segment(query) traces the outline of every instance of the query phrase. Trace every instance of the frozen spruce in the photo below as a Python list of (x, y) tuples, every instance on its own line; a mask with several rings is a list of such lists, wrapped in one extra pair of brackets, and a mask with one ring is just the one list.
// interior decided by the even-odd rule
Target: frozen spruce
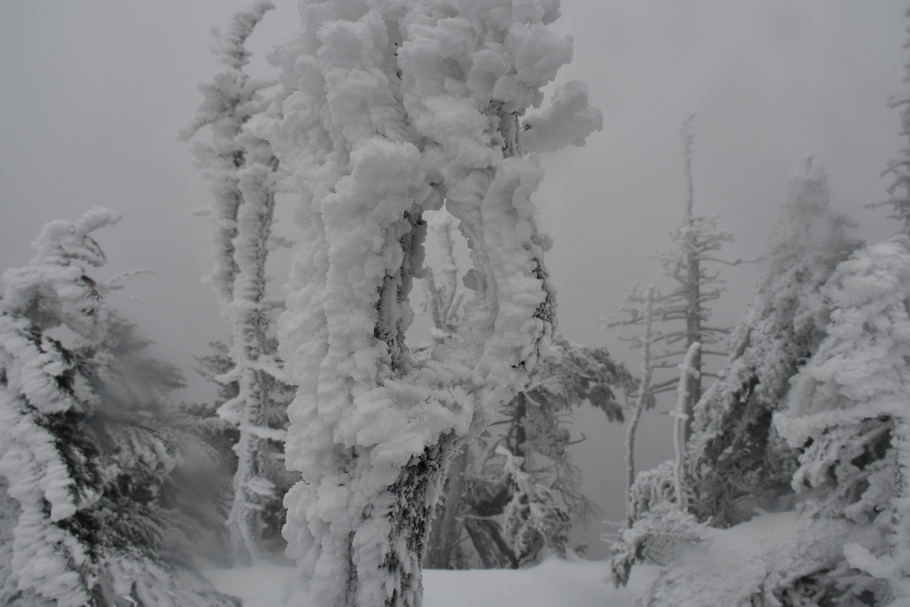
[[(664, 276), (672, 280), (673, 286), (670, 292), (664, 293), (650, 285), (644, 290), (637, 281), (624, 297), (625, 304), (620, 310), (628, 318), (607, 322), (607, 328), (635, 326), (642, 327), (642, 332), (629, 339), (633, 348), (642, 349), (642, 377), (648, 380), (639, 387), (646, 391), (639, 397), (627, 435), (627, 462), (634, 462), (634, 435), (642, 409), (654, 406), (656, 395), (676, 389), (679, 383), (677, 373), (657, 379), (653, 376), (668, 370), (676, 371), (694, 343), (702, 344), (691, 360), (693, 373), (685, 374), (685, 395), (682, 422), (684, 441), (690, 437), (695, 403), (701, 398), (703, 377), (715, 377), (703, 370), (703, 357), (708, 355), (723, 356), (727, 354), (724, 348), (729, 328), (710, 325), (711, 303), (719, 298), (724, 289), (718, 271), (709, 270), (711, 264), (739, 265), (743, 260), (728, 261), (717, 256), (723, 245), (734, 240), (733, 234), (718, 227), (719, 216), (694, 215), (694, 180), (692, 167), (694, 136), (692, 125), (695, 115), (688, 115), (683, 122), (680, 132), (686, 189), (682, 223), (671, 233), (672, 244), (668, 248), (659, 252), (658, 257), (663, 267)], [(632, 485), (633, 466), (627, 465), (628, 487)]]
[(74, 222), (59, 220), (48, 223), (33, 244), (38, 253), (26, 267), (6, 271), (3, 278), (6, 288), (0, 303), (0, 485), (4, 495), (0, 498), (0, 604), (33, 607), (106, 607), (120, 605), (207, 607), (236, 606), (239, 602), (216, 592), (203, 578), (164, 555), (181, 514), (176, 504), (180, 490), (172, 475), (194, 443), (191, 434), (179, 430), (166, 393), (182, 384), (179, 371), (142, 354), (147, 343), (136, 336), (131, 325), (104, 304), (104, 294), (119, 286), (115, 282), (98, 283), (86, 270), (105, 264), (105, 257), (91, 233), (120, 219), (118, 213), (96, 207)]
[(793, 178), (786, 208), (787, 216), (778, 223), (773, 234), (768, 255), (769, 265), (746, 315), (735, 327), (731, 340), (732, 352), (719, 377), (696, 408), (693, 435), (690, 441), (688, 473), (693, 496), (690, 507), (698, 519), (719, 527), (727, 527), (748, 519), (756, 506), (768, 508), (782, 493), (788, 493), (795, 455), (775, 431), (770, 419), (790, 390), (790, 379), (815, 352), (824, 336), (831, 304), (819, 292), (839, 264), (860, 244), (845, 234), (852, 222), (829, 209), (831, 196), (824, 169), (808, 158), (800, 173)]
[[(185, 141), (206, 125), (211, 128), (211, 142), (193, 146), (199, 163), (212, 183), (213, 203), (210, 211), (216, 266), (209, 277), (224, 314), (231, 324), (230, 368), (214, 378), (219, 383), (236, 387), (236, 393), (219, 407), (218, 415), (238, 429), (240, 438), (234, 448), (238, 461), (233, 486), (233, 502), (228, 522), (235, 559), (248, 565), (271, 554), (266, 537), (270, 526), (264, 518), (267, 512), (281, 511), (280, 502), (287, 485), (276, 457), (280, 454), (284, 436), (284, 403), (277, 399), (282, 410), (275, 416), (275, 395), (284, 393), (283, 374), (269, 332), (269, 311), (275, 307), (266, 297), (266, 261), (276, 239), (271, 236), (276, 194), (280, 179), (277, 160), (268, 142), (255, 133), (256, 121), (272, 101), (260, 91), (276, 83), (252, 79), (243, 71), (250, 55), (243, 44), (266, 12), (274, 7), (270, 2), (258, 2), (235, 15), (226, 31), (216, 33), (215, 53), (223, 68), (210, 82), (199, 86), (205, 96), (195, 115), (178, 134)], [(270, 423), (270, 418), (278, 417), (279, 423)]]
[[(910, 415), (906, 409), (910, 394), (910, 306), (910, 236), (901, 235), (858, 252), (839, 266), (822, 292), (832, 309), (825, 339), (819, 344), (817, 352), (793, 380), (786, 407), (774, 415), (774, 426), (791, 448), (799, 450), (798, 464), (792, 478), (792, 488), (807, 501), (803, 517), (845, 519), (857, 527), (869, 529), (869, 533), (844, 546), (843, 555), (836, 568), (818, 582), (855, 595), (875, 596), (876, 604), (884, 604), (884, 599), (910, 600), (910, 498), (906, 484), (910, 467)], [(838, 579), (849, 571), (850, 578)]]
[(675, 537), (678, 545), (646, 595), (651, 606), (698, 607), (705, 605), (905, 605), (910, 597), (910, 561), (908, 557), (907, 492), (907, 403), (910, 398), (910, 311), (910, 239), (904, 234), (858, 251), (838, 265), (818, 293), (828, 308), (829, 319), (811, 357), (790, 380), (791, 387), (772, 416), (772, 426), (794, 456), (790, 477), (790, 493), (756, 510), (753, 519), (722, 529), (683, 524), (693, 532), (687, 537), (672, 529), (659, 529), (654, 537)]
[[(303, 241), (294, 257), (285, 311), (279, 321), (280, 349), (289, 381), (300, 386), (291, 408), (286, 463), (302, 476), (286, 498), (288, 552), (301, 568), (294, 601), (324, 606), (418, 606), (422, 600), (421, 573), (429, 524), (449, 463), (465, 442), (480, 434), (501, 406), (520, 390), (553, 333), (554, 302), (542, 256), (549, 241), (537, 232), (531, 196), (543, 175), (534, 157), (522, 157), (522, 114), (543, 102), (542, 88), (571, 57), (571, 40), (558, 37), (545, 27), (559, 16), (557, 0), (418, 1), (405, 3), (342, 1), (300, 3), (303, 23), (299, 36), (275, 50), (271, 59), (281, 68), (282, 114), (267, 136), (301, 193), (297, 214)], [(413, 280), (423, 275), (424, 212), (444, 206), (456, 219), (470, 250), (473, 266), (463, 283), (474, 292), (452, 343), (435, 346), (428, 359), (418, 362), (409, 352), (403, 337), (414, 316), (409, 301)]]
[[(887, 190), (889, 196), (887, 200), (869, 205), (870, 207), (891, 206), (893, 213), (890, 217), (897, 219), (904, 224), (904, 231), (910, 233), (910, 88), (900, 93), (893, 95), (888, 101), (889, 108), (900, 109), (900, 116), (901, 126), (898, 134), (905, 139), (905, 146), (899, 152), (898, 157), (889, 161), (883, 176), (891, 175), (893, 180)], [(905, 83), (910, 82), (910, 62), (905, 67), (906, 75), (904, 79)], [(910, 8), (907, 13), (910, 17)]]

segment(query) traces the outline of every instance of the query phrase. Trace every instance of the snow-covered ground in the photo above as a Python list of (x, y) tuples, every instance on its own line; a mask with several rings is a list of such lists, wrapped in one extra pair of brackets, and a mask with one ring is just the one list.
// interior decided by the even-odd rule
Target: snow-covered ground
[[(641, 566), (635, 568), (628, 587), (618, 590), (604, 580), (608, 572), (607, 562), (579, 560), (572, 562), (551, 558), (537, 566), (519, 570), (478, 570), (458, 571), (424, 570), (425, 593), (424, 607), (632, 607), (635, 596), (641, 596), (657, 572), (657, 567)], [(278, 607), (281, 603), (285, 581), (294, 570), (289, 567), (276, 565), (259, 565), (252, 568), (208, 570), (204, 573), (220, 591), (242, 598), (246, 607)]]

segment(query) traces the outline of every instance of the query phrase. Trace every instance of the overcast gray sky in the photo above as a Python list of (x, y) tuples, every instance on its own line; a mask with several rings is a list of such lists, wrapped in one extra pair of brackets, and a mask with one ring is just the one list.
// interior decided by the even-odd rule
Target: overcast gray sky
[[(659, 282), (659, 267), (651, 255), (681, 218), (684, 189), (678, 130), (685, 113), (697, 112), (694, 169), (697, 213), (722, 215), (722, 224), (738, 235), (729, 257), (759, 256), (787, 189), (787, 180), (809, 153), (830, 170), (835, 207), (860, 222), (859, 236), (875, 242), (897, 231), (897, 224), (861, 205), (886, 198), (881, 171), (902, 145), (897, 112), (887, 109), (887, 97), (904, 89), (906, 0), (565, 0), (555, 30), (575, 36), (575, 59), (559, 76), (588, 82), (592, 103), (604, 111), (605, 128), (581, 148), (542, 157), (548, 175), (536, 197), (544, 228), (556, 241), (547, 262), (559, 291), (560, 329), (571, 340), (595, 346), (605, 341), (615, 355), (637, 371), (637, 359), (611, 334), (605, 334), (598, 319), (615, 311), (631, 281)], [(217, 69), (209, 50), (211, 26), (225, 23), (246, 1), (3, 0), (0, 4), (0, 267), (22, 266), (32, 255), (29, 245), (43, 223), (57, 217), (74, 218), (95, 204), (123, 211), (122, 223), (97, 235), (111, 262), (104, 276), (140, 266), (158, 274), (137, 278), (130, 292), (147, 303), (123, 305), (143, 325), (170, 359), (188, 366), (188, 352), (204, 352), (208, 341), (226, 335), (209, 288), (200, 282), (211, 266), (206, 222), (189, 211), (209, 203), (209, 192), (186, 147), (173, 139), (200, 99), (197, 85)], [(622, 431), (589, 412), (580, 419), (589, 440), (578, 448), (590, 488), (612, 519), (622, 517)], [(251, 39), (254, 73), (269, 75), (264, 53), (298, 26), (295, 1), (279, 0)], [(762, 267), (723, 269), (730, 289), (718, 306), (718, 321), (732, 324), (744, 311)], [(671, 456), (668, 419), (653, 415), (642, 429), (640, 466), (651, 466)], [(294, 229), (288, 219), (277, 230), (293, 239)], [(202, 399), (208, 393), (197, 386), (185, 397)]]

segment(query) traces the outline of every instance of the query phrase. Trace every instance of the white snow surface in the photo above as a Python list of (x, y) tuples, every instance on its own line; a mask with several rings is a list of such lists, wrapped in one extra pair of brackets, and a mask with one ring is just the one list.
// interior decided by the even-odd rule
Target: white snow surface
[[(534, 567), (517, 570), (424, 570), (424, 607), (631, 607), (636, 597), (643, 594), (658, 572), (658, 567), (644, 565), (636, 567), (626, 588), (616, 589), (604, 579), (608, 572), (608, 565), (606, 561), (566, 560), (551, 558)], [(206, 570), (202, 573), (222, 592), (242, 598), (244, 607), (276, 607), (282, 604), (285, 584), (296, 569), (290, 567), (263, 563), (250, 568)], [(310, 604), (301, 604), (294, 607), (317, 607)]]

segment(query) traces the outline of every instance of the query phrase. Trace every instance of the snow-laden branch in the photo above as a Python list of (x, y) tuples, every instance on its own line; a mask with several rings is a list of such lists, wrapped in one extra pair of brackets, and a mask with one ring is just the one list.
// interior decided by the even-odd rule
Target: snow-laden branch
[(580, 147), (584, 145), (588, 136), (595, 131), (601, 131), (603, 127), (603, 116), (601, 111), (588, 105), (588, 89), (585, 83), (578, 81), (572, 81), (556, 88), (549, 107), (542, 114), (529, 116), (523, 122), (524, 131), (521, 140), (522, 150), (528, 153), (545, 152), (554, 152), (570, 144)]

